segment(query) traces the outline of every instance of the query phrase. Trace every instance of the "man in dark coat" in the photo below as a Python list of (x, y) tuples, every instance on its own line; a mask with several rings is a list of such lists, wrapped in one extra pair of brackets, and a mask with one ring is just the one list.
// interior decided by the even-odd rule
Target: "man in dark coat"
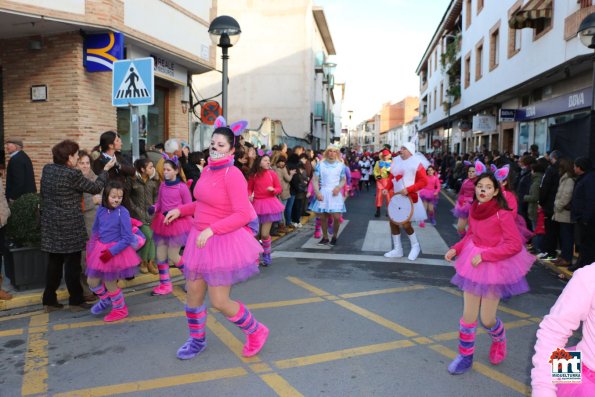
[(558, 164), (561, 153), (555, 150), (550, 153), (549, 158), (550, 164), (545, 173), (540, 186), (539, 197), (539, 205), (542, 207), (544, 214), (545, 234), (543, 242), (542, 250), (545, 254), (542, 258), (546, 260), (554, 260), (557, 256), (556, 248), (557, 248), (558, 235), (557, 224), (553, 221), (554, 203), (559, 184), (560, 177)]
[(572, 271), (595, 262), (595, 170), (593, 170), (591, 159), (584, 157), (575, 159), (574, 172), (578, 175), (572, 197), (571, 206), (571, 218), (575, 225), (575, 237), (579, 254), (579, 258), (576, 264), (570, 267)]
[(11, 138), (6, 141), (6, 151), (10, 157), (7, 164), (6, 175), (6, 197), (9, 202), (15, 200), (24, 194), (37, 192), (36, 187), (33, 166), (30, 158), (23, 150), (23, 141), (18, 138)]

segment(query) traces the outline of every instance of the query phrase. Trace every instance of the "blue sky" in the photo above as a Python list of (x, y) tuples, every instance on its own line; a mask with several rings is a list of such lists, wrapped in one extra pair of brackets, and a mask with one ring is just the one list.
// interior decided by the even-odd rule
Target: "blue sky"
[(353, 123), (358, 122), (370, 117), (380, 110), (383, 102), (396, 102), (407, 96), (419, 96), (419, 85), (415, 70), (451, 0), (314, 0), (315, 5), (323, 5), (337, 54), (334, 58), (337, 65), (335, 82), (346, 82), (345, 99), (343, 109), (344, 117), (347, 110), (353, 110)]

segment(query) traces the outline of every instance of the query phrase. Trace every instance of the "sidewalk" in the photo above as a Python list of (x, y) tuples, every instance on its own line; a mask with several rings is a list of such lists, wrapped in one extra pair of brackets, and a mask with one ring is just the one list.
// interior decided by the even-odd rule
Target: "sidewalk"
[[(33, 306), (39, 306), (40, 310), (42, 306), (41, 300), (43, 289), (30, 290), (21, 292), (10, 290), (14, 297), (10, 300), (0, 300), (0, 317), (4, 311)], [(123, 289), (129, 289), (137, 287), (143, 288), (147, 288), (153, 284), (156, 285), (159, 281), (159, 275), (149, 274), (139, 274), (132, 280), (119, 280), (118, 285)], [(182, 280), (182, 274), (176, 267), (170, 267), (170, 274), (173, 282)], [(68, 291), (64, 288), (60, 288), (57, 292), (58, 300), (61, 301), (68, 299)], [(310, 216), (301, 218), (301, 224), (304, 225), (314, 218), (313, 213)], [(280, 234), (279, 236), (273, 236), (272, 241), (274, 242), (279, 239), (298, 230), (297, 228), (295, 231)]]

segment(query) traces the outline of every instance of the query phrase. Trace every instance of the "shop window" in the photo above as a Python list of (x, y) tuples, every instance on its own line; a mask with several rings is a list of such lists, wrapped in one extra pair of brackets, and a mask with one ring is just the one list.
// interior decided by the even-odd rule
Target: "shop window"
[[(140, 126), (141, 154), (143, 150), (142, 142), (144, 141), (146, 149), (158, 143), (164, 143), (168, 138), (168, 100), (169, 92), (167, 88), (155, 86), (155, 100), (153, 106), (139, 106), (139, 111), (141, 119)], [(122, 152), (130, 157), (132, 153), (131, 137), (129, 125), (130, 121), (130, 112), (128, 108), (117, 108), (117, 130), (122, 139)]]

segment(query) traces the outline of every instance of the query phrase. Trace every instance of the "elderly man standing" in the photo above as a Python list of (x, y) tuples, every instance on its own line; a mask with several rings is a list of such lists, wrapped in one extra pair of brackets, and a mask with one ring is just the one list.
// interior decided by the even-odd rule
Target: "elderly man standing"
[(15, 200), (24, 194), (37, 192), (32, 162), (28, 155), (23, 150), (23, 140), (18, 138), (11, 138), (6, 141), (5, 147), (7, 153), (10, 157), (7, 164), (6, 175), (6, 197), (9, 202)]
[[(155, 164), (155, 168), (159, 176), (161, 181), (165, 180), (163, 172), (163, 168), (165, 159), (167, 158), (171, 159), (175, 156), (180, 157), (182, 152), (181, 151), (181, 145), (177, 139), (170, 139), (165, 142), (164, 146), (164, 150), (162, 154), (162, 158)], [(179, 172), (180, 179), (186, 183), (186, 177), (182, 169), (180, 169)]]

